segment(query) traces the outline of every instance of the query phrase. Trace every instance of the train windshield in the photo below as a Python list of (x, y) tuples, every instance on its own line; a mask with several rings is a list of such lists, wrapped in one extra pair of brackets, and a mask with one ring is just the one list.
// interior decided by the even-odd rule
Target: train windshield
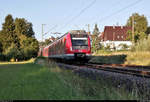
[(71, 34), (71, 37), (74, 38), (87, 38), (87, 34)]
[(88, 35), (86, 34), (71, 34), (72, 48), (75, 49), (88, 49)]
[(88, 40), (86, 39), (87, 40), (79, 39), (72, 39), (72, 46), (88, 46)]

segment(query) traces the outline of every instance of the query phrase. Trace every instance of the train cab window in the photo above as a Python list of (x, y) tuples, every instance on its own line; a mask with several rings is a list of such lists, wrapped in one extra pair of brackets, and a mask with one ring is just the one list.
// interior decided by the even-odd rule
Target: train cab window
[(71, 37), (72, 47), (74, 50), (81, 49), (88, 49), (88, 35), (86, 34), (71, 34)]
[(75, 46), (88, 46), (88, 40), (72, 40), (72, 45)]
[(88, 46), (88, 35), (86, 34), (71, 34), (72, 45), (75, 46)]
[(71, 34), (71, 38), (87, 38), (87, 34)]

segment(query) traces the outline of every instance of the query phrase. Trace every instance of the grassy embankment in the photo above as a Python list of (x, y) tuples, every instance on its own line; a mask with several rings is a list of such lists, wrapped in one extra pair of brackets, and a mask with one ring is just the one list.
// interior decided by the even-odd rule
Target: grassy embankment
[(150, 64), (150, 52), (148, 51), (113, 51), (115, 52), (111, 51), (103, 51), (99, 50), (101, 51), (97, 51), (97, 53), (93, 54), (95, 56), (89, 61), (94, 62), (109, 64), (121, 64), (136, 65), (142, 65), (149, 66)]
[(146, 51), (138, 51), (134, 52), (130, 52), (130, 53), (127, 57), (125, 63), (125, 64), (134, 65), (140, 65), (149, 66), (150, 64), (150, 52)]
[(94, 62), (108, 64), (124, 64), (124, 63), (126, 60), (126, 58), (129, 53), (128, 51), (106, 51), (101, 50), (97, 51), (97, 52), (93, 54), (93, 56), (90, 61), (90, 62)]
[(100, 82), (92, 80), (79, 77), (75, 75), (70, 71), (63, 70), (61, 69), (55, 64), (54, 63), (48, 64), (44, 61), (40, 60), (42, 61), (35, 61), (39, 64), (30, 63), (22, 64), (1, 64), (0, 67), (0, 100), (11, 100), (22, 99), (20, 100), (29, 99), (35, 99), (40, 100), (45, 99), (43, 100), (52, 99), (80, 99), (82, 100), (87, 99), (85, 100), (92, 99), (129, 99), (138, 99), (138, 97), (135, 92), (131, 93), (130, 93), (126, 91), (122, 88), (123, 89), (117, 89), (111, 86), (112, 85), (107, 83), (103, 80), (100, 81)]

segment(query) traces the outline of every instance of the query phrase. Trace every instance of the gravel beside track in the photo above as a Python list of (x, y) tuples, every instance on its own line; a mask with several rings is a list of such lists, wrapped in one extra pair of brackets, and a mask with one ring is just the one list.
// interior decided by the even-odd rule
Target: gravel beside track
[(71, 65), (61, 64), (63, 63), (58, 63), (58, 67), (59, 65), (62, 69), (62, 67), (66, 69), (70, 69), (75, 73), (79, 75), (84, 77), (88, 77), (93, 79), (96, 80), (96, 79), (107, 80), (111, 81), (112, 85), (114, 85), (114, 86), (119, 88), (124, 87), (128, 89), (130, 91), (132, 91), (134, 89), (139, 91), (141, 95), (143, 93), (149, 95), (150, 89), (150, 79), (148, 78), (141, 77), (130, 75), (118, 73), (106, 71), (94, 69), (91, 68), (81, 67)]

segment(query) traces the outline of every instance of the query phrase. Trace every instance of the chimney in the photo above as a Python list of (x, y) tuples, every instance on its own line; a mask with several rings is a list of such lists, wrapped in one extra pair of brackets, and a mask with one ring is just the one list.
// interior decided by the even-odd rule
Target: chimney
[(115, 29), (115, 25), (113, 25), (113, 29)]
[(121, 26), (121, 29), (123, 29), (123, 26)]

